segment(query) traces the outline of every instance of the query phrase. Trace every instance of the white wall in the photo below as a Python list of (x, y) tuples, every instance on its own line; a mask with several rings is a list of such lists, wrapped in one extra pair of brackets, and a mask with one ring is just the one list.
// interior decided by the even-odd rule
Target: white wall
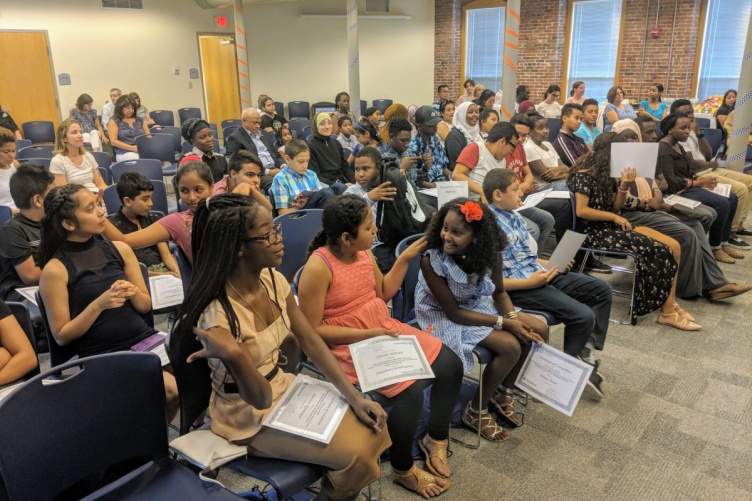
[[(187, 106), (204, 107), (201, 80), (193, 80), (193, 88), (189, 90), (188, 68), (200, 68), (197, 33), (232, 33), (232, 9), (202, 9), (192, 0), (144, 0), (145, 10), (137, 11), (101, 9), (101, 0), (17, 0), (0, 4), (0, 30), (44, 30), (48, 32), (54, 74), (70, 73), (72, 86), (57, 86), (61, 115), (66, 118), (78, 95), (85, 92), (93, 96), (98, 111), (108, 97), (108, 88), (119, 87), (125, 91), (137, 91), (148, 109), (176, 109)], [(298, 16), (303, 13), (344, 15), (346, 0), (307, 0), (263, 5), (245, 5), (246, 28), (248, 41), (252, 96), (254, 101), (261, 92), (271, 95), (278, 101), (333, 101), (337, 92), (348, 89), (346, 19), (309, 19)], [(370, 101), (376, 98), (389, 98), (405, 104), (430, 104), (433, 100), (434, 2), (423, 0), (402, 0), (392, 3), (393, 13), (412, 16), (410, 20), (360, 20), (361, 97)], [(230, 28), (220, 29), (214, 25), (214, 16), (228, 15)], [(172, 75), (172, 66), (180, 66), (180, 76)], [(23, 89), (4, 89), (3, 92), (23, 92)], [(363, 0), (359, 11), (364, 12)]]

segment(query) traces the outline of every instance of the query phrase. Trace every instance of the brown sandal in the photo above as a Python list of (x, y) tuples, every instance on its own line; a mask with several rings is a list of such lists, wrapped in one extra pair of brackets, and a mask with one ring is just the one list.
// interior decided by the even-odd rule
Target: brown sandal
[[(438, 484), (433, 476), (427, 472), (418, 468), (417, 466), (413, 465), (412, 468), (403, 474), (398, 473), (395, 471), (391, 471), (391, 479), (396, 483), (408, 490), (412, 491), (426, 498), (431, 497), (430, 495), (426, 495), (424, 491), (429, 487), (436, 485), (440, 490), (439, 494), (446, 492), (451, 485), (451, 480), (444, 478), (441, 479), (446, 483), (443, 487)], [(416, 487), (411, 487), (406, 484), (406, 480), (411, 477), (414, 477), (417, 482)]]
[(714, 258), (719, 262), (727, 264), (735, 264), (736, 260), (734, 259), (721, 249), (717, 249), (713, 251)]
[[(432, 463), (433, 458), (439, 459), (448, 469), (447, 449), (448, 441), (446, 440), (441, 441), (432, 439), (427, 433), (418, 443), (420, 449), (425, 457), (425, 465), (429, 472), (435, 476), (442, 478), (447, 478), (451, 473), (445, 475), (438, 472)], [(424, 441), (425, 439), (434, 444), (440, 446), (440, 448), (431, 453), (426, 446)]]
[(490, 404), (494, 407), (497, 412), (503, 419), (516, 428), (521, 426), (522, 422), (516, 411), (515, 405), (515, 401), (513, 393), (505, 388), (499, 386), (490, 399)]
[(487, 410), (478, 411), (472, 408), (469, 401), (462, 415), (462, 422), (471, 429), (477, 432), (480, 428), (480, 435), (485, 439), (494, 442), (502, 442), (510, 439), (510, 434), (499, 426)]

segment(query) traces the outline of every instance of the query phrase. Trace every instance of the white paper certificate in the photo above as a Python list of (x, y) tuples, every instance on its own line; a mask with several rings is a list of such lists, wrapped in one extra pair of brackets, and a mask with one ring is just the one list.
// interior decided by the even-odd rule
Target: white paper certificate
[(590, 375), (592, 371), (592, 366), (582, 361), (568, 355), (546, 344), (541, 345), (534, 343), (526, 359), (515, 383), (517, 387), (550, 406), (568, 416), (572, 416)]
[(730, 197), (731, 189), (731, 185), (723, 183), (717, 183), (715, 188), (711, 189), (705, 188), (714, 193), (728, 198)]
[(152, 306), (154, 310), (182, 304), (184, 297), (183, 285), (181, 279), (171, 275), (159, 275), (149, 277)]
[(39, 288), (38, 286), (29, 286), (31, 287), (16, 288), (15, 290), (25, 298), (29, 300), (33, 304), (37, 307), (37, 303), (35, 295)]
[(611, 143), (611, 156), (610, 169), (611, 177), (616, 178), (621, 177), (623, 170), (627, 167), (631, 167), (635, 168), (638, 177), (649, 178), (654, 178), (655, 176), (658, 154), (658, 143)]
[(346, 400), (336, 388), (331, 383), (298, 374), (292, 384), (282, 397), (279, 403), (265, 420), (262, 425), (328, 444), (344, 416), (349, 406)]
[(564, 235), (552, 254), (548, 262), (548, 268), (549, 270), (555, 266), (558, 268), (559, 273), (566, 273), (569, 262), (573, 259), (588, 235), (575, 232), (567, 229)]
[(522, 206), (514, 210), (518, 211), (523, 210), (527, 208), (534, 207), (547, 197), (552, 191), (552, 189), (549, 189), (531, 194), (526, 197)]
[(665, 202), (673, 206), (676, 205), (680, 205), (692, 209), (698, 207), (702, 203), (676, 195), (669, 195), (664, 197), (664, 202)]
[(401, 335), (396, 338), (388, 336), (381, 336), (349, 345), (353, 362), (362, 391), (366, 392), (408, 380), (433, 378), (434, 374), (416, 337), (409, 335)]

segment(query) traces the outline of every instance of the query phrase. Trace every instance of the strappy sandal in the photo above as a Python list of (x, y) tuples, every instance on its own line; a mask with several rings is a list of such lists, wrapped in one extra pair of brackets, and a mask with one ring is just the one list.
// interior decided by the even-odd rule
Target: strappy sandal
[[(434, 485), (440, 489), (439, 495), (447, 491), (452, 482), (448, 479), (442, 479), (446, 483), (443, 487), (438, 484), (433, 476), (427, 472), (418, 468), (417, 466), (413, 465), (412, 468), (403, 474), (392, 471), (390, 476), (394, 482), (408, 490), (416, 493), (426, 498), (433, 497), (425, 493), (426, 489)], [(407, 484), (406, 480), (412, 477), (417, 481), (416, 487), (412, 487)]]
[(501, 387), (496, 389), (491, 398), (490, 403), (501, 417), (513, 427), (520, 427), (523, 423), (516, 410), (514, 394), (505, 388)]
[(696, 319), (679, 305), (678, 303), (674, 303), (674, 311), (691, 322), (696, 322)]
[(676, 312), (668, 314), (660, 313), (656, 322), (660, 324), (669, 326), (686, 331), (697, 331), (703, 327), (695, 322), (690, 321), (685, 317), (680, 316), (680, 314)]
[[(429, 472), (435, 476), (443, 478), (447, 478), (451, 473), (445, 475), (440, 473), (433, 465), (432, 460), (435, 458), (439, 459), (444, 466), (448, 468), (447, 449), (448, 441), (446, 440), (441, 441), (432, 439), (427, 433), (418, 443), (420, 449), (425, 457), (425, 465)], [(425, 439), (434, 444), (441, 447), (430, 453), (424, 442)]]
[(502, 442), (510, 439), (510, 434), (497, 424), (496, 422), (487, 410), (478, 411), (472, 408), (469, 401), (462, 415), (462, 422), (471, 429), (478, 432), (480, 428), (480, 435), (485, 439), (494, 442)]

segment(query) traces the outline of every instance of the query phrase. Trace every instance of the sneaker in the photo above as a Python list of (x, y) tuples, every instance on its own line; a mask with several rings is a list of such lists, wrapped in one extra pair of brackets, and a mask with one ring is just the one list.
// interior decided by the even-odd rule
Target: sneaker
[(752, 236), (752, 231), (743, 228), (741, 229), (736, 231), (736, 235), (739, 236)]
[(749, 250), (752, 246), (748, 243), (741, 239), (737, 236), (729, 237), (728, 245), (733, 248), (741, 250)]
[(585, 266), (585, 270), (596, 273), (600, 273), (607, 274), (612, 273), (611, 267), (594, 258), (593, 256), (590, 256)]

